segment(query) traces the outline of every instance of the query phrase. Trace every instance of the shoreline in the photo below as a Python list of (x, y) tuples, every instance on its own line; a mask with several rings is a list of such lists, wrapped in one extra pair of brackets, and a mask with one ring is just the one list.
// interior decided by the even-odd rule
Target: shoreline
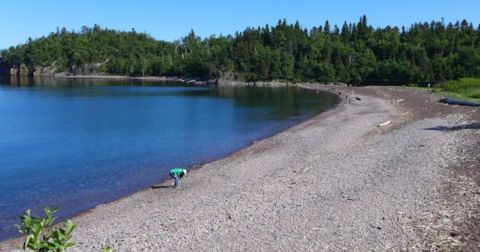
[[(339, 102), (331, 108), (325, 111), (306, 117), (292, 125), (284, 129), (272, 133), (260, 138), (253, 140), (243, 147), (239, 148), (219, 157), (206, 160), (188, 167), (190, 171), (195, 171), (200, 169), (204, 166), (217, 161), (231, 157), (257, 143), (273, 137), (299, 125), (302, 124), (311, 119), (332, 111), (345, 102), (342, 96), (330, 89), (325, 89), (326, 86), (320, 89), (321, 91), (330, 93), (338, 96)], [(179, 77), (140, 77), (118, 76), (94, 76), (90, 75), (78, 76), (34, 76), (34, 78), (55, 78), (62, 79), (66, 78), (77, 79), (85, 79), (128, 80), (162, 81), (175, 82), (185, 84), (189, 83)], [(81, 211), (73, 215), (54, 225), (54, 227), (61, 227), (61, 223), (67, 219), (74, 220), (93, 211), (98, 207), (115, 203), (136, 194), (154, 189), (158, 185), (162, 186), (172, 180), (168, 177), (155, 183), (155, 184), (119, 197), (113, 200), (95, 206), (86, 210)], [(0, 240), (0, 250), (4, 249), (3, 246), (10, 247), (16, 247), (9, 245), (16, 244), (21, 244), (22, 236), (17, 235), (15, 236), (4, 240)], [(316, 87), (303, 86), (300, 84), (293, 84), (283, 83), (279, 85), (275, 84), (258, 85), (261, 86), (278, 87), (291, 86), (295, 86), (298, 88), (307, 90), (314, 92), (320, 90)], [(238, 86), (253, 86), (249, 83), (245, 82), (236, 82), (237, 84), (229, 87)]]
[[(181, 188), (172, 191), (168, 188), (146, 189), (113, 202), (98, 206), (72, 219), (80, 226), (74, 236), (77, 246), (71, 251), (93, 251), (106, 244), (120, 250), (143, 250), (170, 249), (193, 250), (236, 250), (263, 249), (286, 250), (346, 249), (375, 250), (414, 248), (422, 248), (420, 241), (431, 245), (447, 238), (418, 228), (418, 224), (426, 224), (422, 214), (445, 206), (433, 204), (435, 197), (444, 197), (436, 191), (444, 185), (443, 174), (448, 172), (458, 150), (467, 147), (460, 141), (466, 139), (464, 135), (478, 137), (474, 129), (450, 134), (438, 130), (425, 130), (439, 126), (453, 127), (464, 122), (478, 119), (478, 111), (467, 108), (449, 107), (431, 103), (435, 99), (432, 95), (379, 87), (363, 88), (350, 88), (343, 86), (314, 86), (310, 88), (358, 97), (362, 100), (344, 98), (336, 107), (272, 136), (253, 143), (249, 146), (224, 158), (207, 163), (192, 171)], [(461, 236), (457, 236), (447, 245), (458, 246)], [(393, 124), (378, 128), (378, 124), (392, 119)], [(0, 243), (0, 249), (9, 249), (8, 241)], [(397, 102), (405, 96), (407, 101)]]
[(199, 80), (199, 78), (193, 77), (171, 76), (134, 76), (112, 75), (70, 75), (58, 74), (56, 75), (50, 75), (44, 76), (40, 75), (28, 76), (16, 76), (6, 75), (7, 77), (20, 79), (24, 78), (43, 79), (70, 79), (74, 80), (76, 79), (80, 80), (84, 79), (103, 80), (116, 80), (147, 81), (176, 82), (184, 84), (189, 84), (195, 86), (209, 86), (220, 87), (243, 86), (255, 86), (276, 87), (280, 87), (296, 85), (299, 86), (304, 85), (304, 86), (308, 85), (343, 86), (347, 85), (343, 83), (333, 84), (335, 83), (317, 83), (303, 82), (293, 83), (274, 80), (270, 81), (263, 81), (249, 82), (245, 81), (213, 78), (204, 80)]

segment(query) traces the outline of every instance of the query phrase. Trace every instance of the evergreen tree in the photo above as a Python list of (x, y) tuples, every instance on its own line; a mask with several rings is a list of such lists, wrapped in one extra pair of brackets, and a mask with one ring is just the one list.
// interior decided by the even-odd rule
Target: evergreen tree
[(324, 25), (308, 30), (302, 27), (298, 21), (290, 25), (285, 19), (279, 20), (275, 26), (248, 28), (231, 36), (213, 36), (203, 39), (197, 36), (193, 30), (186, 37), (174, 42), (158, 41), (146, 34), (134, 31), (124, 32), (101, 28), (98, 24), (92, 27), (82, 26), (80, 32), (68, 31), (64, 28), (60, 28), (46, 36), (38, 39), (29, 39), (25, 44), (11, 47), (0, 52), (0, 66), (18, 68), (22, 64), (32, 71), (44, 67), (52, 67), (58, 71), (73, 74), (87, 73), (92, 70), (106, 74), (141, 76), (188, 76), (200, 78), (218, 78), (226, 76), (248, 81), (271, 80), (331, 82), (343, 82), (357, 84), (378, 84), (437, 83), (442, 81), (464, 77), (480, 77), (480, 26), (475, 26), (466, 20), (445, 24), (443, 20), (413, 24), (410, 28), (387, 27), (373, 29), (368, 23), (366, 16), (362, 16), (357, 23), (343, 23), (341, 28), (326, 21)]

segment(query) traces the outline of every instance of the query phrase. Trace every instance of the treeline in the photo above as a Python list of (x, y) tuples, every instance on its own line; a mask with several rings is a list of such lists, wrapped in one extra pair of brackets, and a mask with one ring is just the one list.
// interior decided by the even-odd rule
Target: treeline
[(79, 33), (62, 29), (36, 40), (30, 40), (25, 44), (10, 48), (1, 52), (1, 61), (4, 66), (13, 67), (23, 64), (32, 69), (55, 66), (57, 72), (73, 72), (87, 65), (98, 65), (97, 71), (107, 74), (139, 76), (187, 76), (205, 78), (225, 77), (248, 81), (260, 81), (275, 80), (292, 81), (339, 82), (357, 84), (401, 84), (414, 83), (418, 84), (433, 83), (464, 77), (480, 77), (480, 27), (466, 21), (446, 24), (442, 21), (414, 24), (410, 27), (394, 27), (374, 28), (367, 23), (367, 16), (362, 16), (358, 23), (344, 23), (341, 27), (330, 25), (328, 21), (323, 25), (307, 30), (298, 23), (290, 24), (281, 19), (274, 27), (249, 28), (228, 36), (212, 36), (203, 40), (192, 31), (183, 39), (173, 42), (158, 41), (147, 34), (134, 31), (126, 32), (104, 29), (97, 25), (92, 28), (83, 27)]

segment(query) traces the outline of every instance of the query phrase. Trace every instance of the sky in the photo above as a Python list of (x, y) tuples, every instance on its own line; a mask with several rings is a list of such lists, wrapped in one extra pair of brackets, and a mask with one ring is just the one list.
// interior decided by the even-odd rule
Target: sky
[(223, 0), (198, 1), (192, 0), (90, 0), (73, 1), (69, 0), (16, 0), (4, 1), (0, 6), (0, 49), (23, 43), (30, 37), (34, 39), (47, 35), (58, 27), (65, 27), (69, 30), (79, 31), (83, 25), (92, 26), (97, 23), (102, 27), (120, 30), (129, 30), (133, 28), (139, 32), (146, 32), (156, 39), (173, 41), (187, 35), (192, 28), (198, 36), (205, 37), (222, 34), (233, 34), (248, 27), (264, 26), (266, 24), (275, 25), (279, 19), (285, 18), (289, 22), (299, 21), (303, 27), (308, 28), (324, 24), (327, 19), (332, 24), (342, 25), (344, 21), (357, 22), (360, 16), (367, 15), (369, 24), (375, 27), (394, 26), (409, 26), (413, 23), (444, 19), (447, 22), (465, 19), (477, 26), (480, 22), (480, 0), (328, 0), (239, 0), (235, 1)]

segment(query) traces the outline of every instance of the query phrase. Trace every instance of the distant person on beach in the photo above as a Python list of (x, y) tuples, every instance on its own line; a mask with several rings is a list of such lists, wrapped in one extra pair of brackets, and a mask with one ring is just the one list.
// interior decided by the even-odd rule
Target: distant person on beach
[(177, 188), (181, 183), (181, 179), (187, 174), (187, 170), (186, 169), (178, 168), (172, 168), (169, 173), (171, 177), (175, 180), (174, 188)]

